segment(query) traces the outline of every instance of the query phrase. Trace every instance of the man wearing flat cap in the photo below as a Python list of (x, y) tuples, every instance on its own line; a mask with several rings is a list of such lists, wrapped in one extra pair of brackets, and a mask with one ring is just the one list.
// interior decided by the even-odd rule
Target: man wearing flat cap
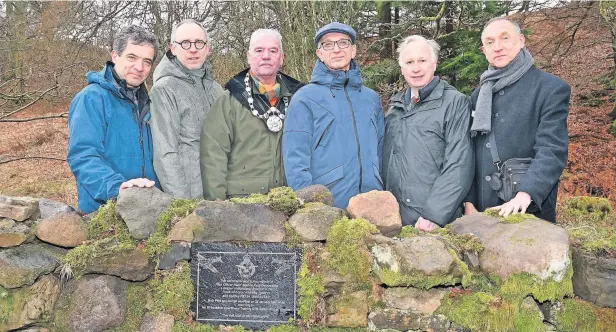
[(295, 190), (314, 184), (320, 184), (328, 187), (334, 198), (334, 206), (346, 209), (350, 198), (360, 193), (383, 189), (383, 183), (380, 177), (381, 155), (384, 132), (384, 119), (380, 101), (375, 91), (363, 86), (358, 64), (354, 59), (357, 50), (355, 43), (357, 35), (354, 29), (345, 24), (334, 22), (321, 28), (315, 35), (317, 61), (309, 84), (298, 90), (290, 104), (284, 130), (282, 147), (284, 167), (288, 185)]

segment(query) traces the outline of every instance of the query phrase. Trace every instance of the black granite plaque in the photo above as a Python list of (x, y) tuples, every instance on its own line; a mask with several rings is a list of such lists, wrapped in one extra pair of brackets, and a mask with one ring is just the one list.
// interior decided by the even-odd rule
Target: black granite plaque
[(191, 250), (191, 272), (195, 293), (192, 310), (198, 322), (211, 324), (240, 325), (253, 329), (265, 329), (270, 326), (284, 324), (297, 319), (297, 288), (296, 281), (301, 262), (301, 250), (288, 248), (285, 244), (273, 243), (262, 243), (243, 245), (227, 243), (194, 243)]

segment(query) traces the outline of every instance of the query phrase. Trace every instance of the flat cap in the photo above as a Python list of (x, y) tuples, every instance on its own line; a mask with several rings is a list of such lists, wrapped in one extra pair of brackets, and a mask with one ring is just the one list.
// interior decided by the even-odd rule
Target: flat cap
[(349, 36), (353, 44), (355, 44), (357, 33), (353, 28), (348, 25), (341, 23), (337, 22), (333, 22), (324, 26), (316, 32), (314, 41), (318, 46), (319, 41), (325, 34), (330, 33), (341, 33), (345, 34)]

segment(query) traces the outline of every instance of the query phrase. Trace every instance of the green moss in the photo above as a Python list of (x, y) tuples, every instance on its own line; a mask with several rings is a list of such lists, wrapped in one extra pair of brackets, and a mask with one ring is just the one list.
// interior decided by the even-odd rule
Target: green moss
[(483, 215), (498, 218), (500, 222), (509, 224), (520, 223), (528, 219), (538, 219), (537, 217), (531, 214), (526, 214), (528, 213), (521, 214), (517, 213), (515, 214), (511, 214), (507, 217), (503, 217), (499, 215), (499, 210), (495, 209), (486, 209), (483, 213)]
[(152, 293), (153, 302), (152, 309), (153, 314), (157, 314), (163, 312), (174, 316), (177, 321), (186, 318), (190, 313), (190, 305), (193, 298), (193, 285), (190, 276), (190, 267), (187, 262), (182, 261), (177, 264), (175, 269), (166, 271), (157, 272), (151, 281), (149, 286)]
[(318, 299), (325, 291), (325, 285), (323, 276), (319, 273), (310, 271), (308, 264), (308, 257), (312, 255), (305, 253), (303, 259), (298, 278), (297, 279), (297, 284), (299, 288), (298, 313), (301, 318), (307, 321), (312, 320), (317, 304)]
[(421, 231), (413, 226), (408, 225), (403, 227), (402, 228), (398, 236), (398, 238), (410, 238), (416, 236), (422, 235), (422, 231)]
[[(614, 120), (610, 125), (608, 129), (608, 134), (609, 132), (612, 136), (616, 137), (616, 120)], [(616, 111), (616, 103), (614, 109), (609, 113), (611, 114), (616, 114), (615, 109)]]
[(288, 246), (292, 248), (297, 247), (302, 244), (302, 240), (298, 233), (297, 233), (289, 223), (285, 223), (284, 225), (285, 231), (285, 240)]
[(305, 203), (301, 208), (296, 211), (296, 213), (308, 213), (312, 212), (315, 208), (324, 206), (326, 205), (320, 202), (308, 202), (310, 203)]
[(133, 240), (127, 227), (116, 211), (116, 204), (111, 200), (99, 208), (94, 216), (88, 221), (88, 238), (92, 240), (97, 240), (116, 235), (121, 242), (127, 242)]
[(147, 289), (145, 285), (134, 283), (128, 285), (126, 304), (126, 313), (124, 321), (120, 326), (110, 330), (110, 332), (139, 331), (141, 321), (147, 311), (146, 306), (146, 301), (144, 301), (144, 297), (147, 291)]
[(565, 208), (564, 213), (566, 217), (582, 217), (585, 219), (592, 219), (596, 221), (605, 219), (612, 211), (612, 208), (608, 199), (599, 197), (581, 196), (569, 198), (565, 202)]
[(191, 213), (196, 209), (198, 202), (197, 200), (182, 199), (177, 199), (172, 201), (168, 208), (157, 219), (157, 231), (146, 240), (144, 250), (150, 259), (165, 253), (172, 249), (168, 241), (168, 237), (174, 222), (189, 215)]
[(250, 329), (246, 329), (246, 328), (240, 325), (235, 325), (231, 327), (231, 331), (234, 332), (240, 332), (251, 331)]
[(195, 322), (190, 323), (186, 323), (182, 321), (179, 321), (174, 324), (172, 332), (218, 332), (219, 330), (218, 328), (208, 324), (202, 324)]
[(556, 325), (558, 331), (567, 332), (592, 332), (599, 331), (597, 328), (597, 319), (596, 314), (591, 305), (582, 301), (571, 299), (565, 299), (563, 302), (563, 306), (561, 310), (556, 313)]
[(616, 331), (616, 308), (603, 308), (596, 306), (592, 305), (595, 311), (597, 319), (597, 330), (602, 332), (607, 331)]
[(468, 294), (457, 294), (453, 296), (446, 296), (443, 300), (441, 305), (437, 311), (456, 323), (474, 331), (540, 331), (544, 330), (542, 321), (537, 314), (527, 309), (520, 308), (521, 301), (511, 302), (504, 301), (500, 298), (491, 294), (482, 292), (476, 292)]
[(459, 253), (469, 252), (477, 254), (481, 253), (484, 249), (484, 247), (477, 236), (473, 234), (468, 233), (464, 234), (453, 234), (451, 231), (451, 225), (447, 225), (446, 227), (437, 229), (431, 233), (427, 233), (432, 236), (438, 236), (442, 238), (447, 243), (453, 246)]
[(441, 285), (454, 285), (460, 282), (462, 278), (452, 275), (454, 274), (448, 274), (440, 276), (429, 276), (419, 273), (409, 273), (395, 272), (390, 269), (380, 269), (374, 273), (376, 273), (384, 284), (391, 287), (399, 286), (414, 287), (424, 289), (429, 289)]
[(15, 299), (12, 291), (10, 291), (0, 286), (0, 328), (1, 328), (10, 321), (9, 320), (14, 310)]
[(274, 326), (267, 329), (268, 332), (300, 332), (301, 330), (301, 328), (297, 326), (293, 325), (276, 325), (278, 326)]
[(342, 275), (350, 278), (351, 281), (366, 284), (368, 284), (371, 265), (371, 257), (364, 245), (364, 239), (371, 233), (375, 234), (379, 231), (373, 224), (363, 219), (349, 219), (345, 217), (333, 223), (328, 232), (326, 242), (326, 246), (329, 256), (326, 262), (330, 267)]
[(288, 215), (294, 214), (300, 206), (300, 203), (296, 195), (290, 187), (278, 187), (270, 190), (270, 191), (267, 195), (259, 194), (251, 194), (247, 197), (230, 198), (232, 202), (245, 204), (265, 204), (271, 207), (272, 209), (283, 212)]
[(88, 267), (92, 265), (99, 257), (110, 256), (122, 251), (134, 249), (136, 248), (136, 243), (130, 236), (127, 238), (119, 235), (115, 235), (110, 237), (104, 238), (88, 243), (81, 245), (72, 249), (61, 259), (64, 266), (63, 269), (63, 273), (74, 276), (76, 278), (80, 278)]
[(515, 274), (503, 280), (500, 286), (500, 291), (503, 297), (508, 300), (517, 300), (525, 298), (527, 296), (532, 295), (534, 299), (540, 302), (550, 301), (553, 302), (562, 299), (566, 296), (573, 296), (572, 278), (573, 272), (572, 264), (570, 264), (561, 282), (557, 282), (550, 278), (546, 280), (540, 280), (537, 276), (526, 273)]

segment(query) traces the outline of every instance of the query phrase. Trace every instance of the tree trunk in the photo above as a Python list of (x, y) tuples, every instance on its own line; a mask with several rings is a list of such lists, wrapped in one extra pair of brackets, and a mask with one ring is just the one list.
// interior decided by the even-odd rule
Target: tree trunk
[(393, 44), (391, 38), (391, 1), (382, 1), (377, 6), (379, 26), (379, 38), (382, 42), (383, 47), (380, 51), (380, 58), (382, 59), (391, 58), (393, 53)]

